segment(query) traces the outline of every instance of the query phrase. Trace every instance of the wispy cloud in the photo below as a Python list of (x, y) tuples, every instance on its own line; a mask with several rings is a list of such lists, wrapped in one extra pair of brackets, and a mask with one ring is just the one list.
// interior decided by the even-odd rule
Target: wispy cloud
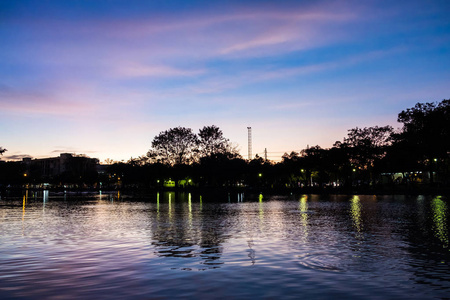
[(182, 69), (168, 66), (160, 65), (149, 65), (134, 63), (128, 63), (124, 64), (115, 66), (116, 70), (116, 74), (121, 77), (177, 77), (186, 77), (199, 75), (203, 74), (207, 71), (199, 69), (195, 70)]

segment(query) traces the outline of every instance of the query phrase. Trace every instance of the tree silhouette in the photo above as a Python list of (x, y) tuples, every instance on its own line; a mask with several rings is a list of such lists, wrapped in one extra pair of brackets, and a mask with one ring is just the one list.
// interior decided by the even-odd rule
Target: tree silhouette
[[(444, 100), (439, 103), (417, 103), (413, 108), (409, 108), (401, 112), (398, 116), (398, 122), (403, 123), (403, 131), (396, 136), (396, 142), (402, 145), (404, 149), (411, 153), (411, 157), (412, 161), (419, 161), (430, 173), (430, 180), (433, 184), (434, 178), (433, 173), (438, 170), (439, 166), (448, 166), (448, 158), (450, 151), (450, 100)], [(448, 177), (448, 169), (446, 172)]]
[(391, 144), (391, 136), (393, 132), (393, 128), (388, 125), (381, 127), (376, 126), (372, 127), (360, 128), (357, 127), (349, 130), (348, 137), (344, 139), (344, 147), (346, 147), (353, 163), (358, 168), (366, 170), (374, 166), (375, 161), (380, 159), (385, 156), (386, 147)]
[(450, 149), (450, 100), (444, 100), (439, 103), (417, 103), (413, 108), (409, 108), (401, 112), (398, 116), (398, 122), (403, 123), (403, 132), (399, 135), (399, 140), (408, 141), (411, 147), (411, 151), (415, 151), (421, 156), (426, 159), (439, 158), (446, 158)]
[(4, 155), (2, 154), (8, 150), (1, 147), (0, 148), (0, 155)]
[(159, 135), (155, 136), (152, 142), (152, 149), (148, 150), (147, 156), (149, 157), (150, 161), (157, 162), (173, 166), (179, 164), (188, 164), (194, 162), (196, 157), (198, 140), (197, 136), (193, 133), (192, 129), (183, 127), (177, 127), (161, 132)]

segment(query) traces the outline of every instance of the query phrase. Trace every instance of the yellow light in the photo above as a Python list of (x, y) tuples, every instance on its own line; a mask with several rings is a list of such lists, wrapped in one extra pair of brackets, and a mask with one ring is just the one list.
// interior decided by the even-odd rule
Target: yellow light
[(257, 175), (260, 177), (262, 177), (262, 174), (260, 173)]
[(25, 173), (22, 175), (25, 177), (27, 177), (27, 174)]

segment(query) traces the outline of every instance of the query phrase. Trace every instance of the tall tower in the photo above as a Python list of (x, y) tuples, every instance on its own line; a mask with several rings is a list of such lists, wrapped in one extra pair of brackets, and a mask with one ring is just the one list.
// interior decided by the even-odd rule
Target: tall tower
[(251, 127), (247, 127), (248, 131), (248, 159), (251, 160), (252, 158), (252, 138)]

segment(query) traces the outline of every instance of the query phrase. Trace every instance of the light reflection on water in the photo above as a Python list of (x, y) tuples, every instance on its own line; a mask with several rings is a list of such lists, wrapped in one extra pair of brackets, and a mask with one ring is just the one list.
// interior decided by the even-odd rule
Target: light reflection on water
[(448, 240), (448, 200), (443, 197), (371, 196), (327, 196), (309, 195), (287, 196), (228, 194), (220, 202), (220, 197), (187, 193), (161, 192), (142, 199), (135, 199), (119, 192), (88, 195), (57, 194), (27, 191), (20, 198), (4, 195), (0, 198), (0, 298), (172, 298), (176, 296), (188, 298), (263, 298), (334, 297), (364, 299), (384, 298), (416, 299), (448, 297), (450, 277)]

